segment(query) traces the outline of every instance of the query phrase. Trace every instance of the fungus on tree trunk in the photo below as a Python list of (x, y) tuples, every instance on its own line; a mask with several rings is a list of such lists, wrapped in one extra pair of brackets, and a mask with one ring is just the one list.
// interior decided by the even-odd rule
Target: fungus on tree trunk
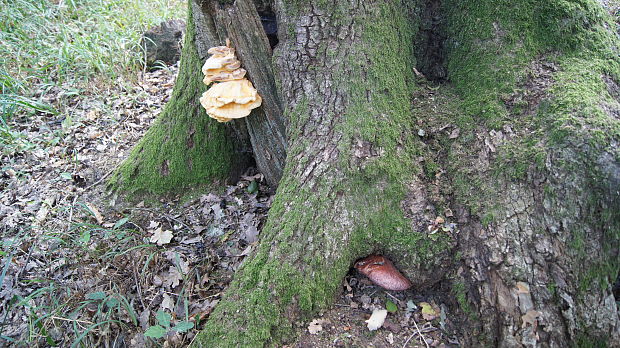
[(208, 85), (214, 82), (219, 82), (212, 86), (204, 93), (200, 99), (201, 104), (206, 110), (209, 116), (220, 122), (227, 122), (233, 119), (246, 117), (250, 114), (251, 110), (261, 105), (262, 99), (250, 81), (245, 76), (247, 71), (240, 67), (240, 61), (236, 58), (234, 48), (230, 47), (230, 43), (228, 39), (225, 46), (217, 46), (209, 49), (208, 53), (213, 55), (204, 63), (202, 70), (205, 76), (203, 82)]

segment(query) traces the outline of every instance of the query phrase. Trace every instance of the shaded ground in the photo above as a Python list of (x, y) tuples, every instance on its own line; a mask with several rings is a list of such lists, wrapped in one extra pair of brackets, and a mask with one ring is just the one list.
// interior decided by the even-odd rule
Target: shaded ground
[[(68, 102), (72, 110), (64, 120), (41, 114), (12, 121), (12, 128), (24, 134), (2, 152), (0, 207), (3, 264), (0, 276), (0, 345), (39, 347), (75, 345), (115, 347), (186, 346), (204, 322), (243, 259), (252, 253), (271, 203), (272, 193), (259, 174), (248, 172), (236, 185), (223, 187), (221, 192), (199, 193), (183, 199), (172, 197), (156, 202), (127, 203), (105, 192), (105, 180), (158, 115), (171, 94), (177, 67), (141, 75), (136, 84), (124, 80), (100, 94), (81, 97), (53, 94), (48, 103)], [(342, 294), (333, 307), (310, 323), (298, 323), (301, 338), (289, 347), (412, 347), (421, 346), (448, 347), (456, 344), (447, 307), (439, 299), (412, 292), (388, 293), (373, 285), (364, 277), (353, 271), (345, 280)], [(397, 310), (389, 314), (383, 328), (369, 332), (365, 322), (374, 309), (384, 308), (389, 300)], [(435, 314), (422, 316), (421, 302), (428, 302)]]
[[(344, 281), (342, 294), (331, 308), (311, 322), (300, 327), (300, 337), (295, 343), (287, 346), (291, 348), (330, 347), (459, 347), (458, 338), (453, 334), (456, 330), (447, 305), (442, 302), (441, 298), (430, 293), (420, 294), (413, 290), (398, 292), (386, 291), (372, 284), (368, 279), (353, 270)], [(386, 309), (390, 310), (382, 327), (374, 331), (370, 331), (366, 322), (370, 317), (374, 309)], [(315, 332), (316, 325), (320, 325), (321, 331)]]

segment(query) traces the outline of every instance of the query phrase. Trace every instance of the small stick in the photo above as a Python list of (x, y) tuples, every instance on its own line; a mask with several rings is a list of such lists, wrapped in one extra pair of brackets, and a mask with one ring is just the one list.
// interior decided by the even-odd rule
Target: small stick
[(132, 266), (134, 279), (138, 293), (139, 298), (144, 310), (148, 309), (143, 300), (143, 296), (141, 287), (140, 283), (138, 279), (137, 271), (134, 258), (132, 258)]
[(129, 208), (129, 210), (135, 210), (146, 211), (155, 214), (159, 215), (164, 218), (168, 220), (169, 224), (171, 220), (178, 223), (182, 225), (189, 230), (189, 232), (193, 234), (195, 233), (193, 229), (188, 225), (182, 221), (170, 215), (164, 213), (160, 213), (156, 211), (146, 208), (139, 208), (137, 207), (133, 208)]
[(102, 177), (98, 180), (90, 185), (84, 188), (84, 192), (85, 191), (97, 185), (107, 178), (111, 173), (113, 173), (116, 168), (113, 169), (109, 171)]
[[(412, 316), (411, 320), (412, 319), (417, 330), (417, 334), (419, 334), (421, 339), (423, 340), (427, 348), (430, 348), (424, 336), (420, 330), (414, 318)], [(410, 340), (416, 335), (416, 332), (414, 332), (406, 341), (404, 345), (403, 344), (403, 348), (405, 348)]]
[(64, 318), (55, 316), (51, 316), (50, 319), (62, 320), (65, 321), (82, 323), (87, 324), (93, 324), (93, 322), (83, 320), (75, 319)]
[(398, 299), (392, 295), (388, 292), (386, 292), (387, 295), (396, 301), (396, 303), (399, 303), (400, 305), (401, 301), (401, 300)]
[(76, 202), (77, 198), (77, 194), (76, 196), (74, 196), (72, 203), (71, 203), (69, 215), (67, 225), (68, 223), (68, 230), (72, 229), (71, 228), (71, 224), (73, 215), (74, 206)]

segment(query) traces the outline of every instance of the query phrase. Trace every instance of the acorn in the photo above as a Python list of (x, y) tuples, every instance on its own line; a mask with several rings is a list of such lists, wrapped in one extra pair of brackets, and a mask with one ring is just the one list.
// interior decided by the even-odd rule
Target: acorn
[(371, 255), (358, 261), (353, 265), (359, 272), (366, 276), (375, 284), (388, 290), (399, 291), (406, 290), (412, 286), (411, 282), (400, 273), (394, 266), (390, 260), (380, 255)]

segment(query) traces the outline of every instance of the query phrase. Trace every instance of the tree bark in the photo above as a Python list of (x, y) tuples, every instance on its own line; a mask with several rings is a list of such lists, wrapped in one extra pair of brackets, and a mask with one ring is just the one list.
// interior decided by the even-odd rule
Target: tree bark
[(198, 100), (206, 88), (202, 81), (201, 67), (204, 62), (199, 53), (205, 39), (210, 37), (203, 32), (197, 32), (194, 23), (195, 18), (201, 19), (201, 12), (189, 10), (187, 31), (183, 48), (180, 70), (171, 99), (149, 130), (132, 151), (129, 157), (116, 169), (108, 183), (108, 187), (112, 190), (121, 191), (133, 196), (149, 194), (162, 194), (181, 191), (199, 186), (209, 186), (215, 181), (235, 181), (253, 161), (251, 144), (247, 132), (210, 121)]
[[(372, 253), (381, 253), (392, 259), (420, 291), (442, 282), (450, 289), (451, 313), (463, 319), (462, 334), (464, 346), (563, 347), (586, 344), (616, 346), (620, 339), (620, 319), (611, 286), (618, 274), (620, 234), (620, 103), (618, 41), (609, 17), (599, 2), (587, 0), (509, 1), (452, 0), (406, 1), (292, 1), (276, 0), (279, 43), (273, 54), (274, 79), (249, 71), (260, 93), (273, 91), (273, 103), (281, 106), (285, 121), (268, 116), (274, 106), (265, 107), (265, 129), (278, 133), (286, 126), (287, 139), (275, 141), (286, 147), (287, 157), (275, 199), (257, 249), (241, 268), (193, 346), (200, 347), (274, 346), (292, 339), (296, 321), (307, 319), (331, 303), (354, 260)], [(226, 23), (255, 14), (246, 0), (223, 4), (213, 2), (193, 9), (211, 19), (214, 31), (235, 36), (240, 48), (250, 44), (257, 25), (248, 34)], [(252, 59), (254, 49), (240, 49), (242, 63), (265, 67), (264, 54)], [(441, 215), (454, 225), (434, 233), (427, 228)], [(264, 133), (250, 131), (254, 152), (260, 152)], [(446, 81), (438, 85), (422, 76)]]
[(248, 72), (247, 76), (253, 82), (262, 98), (262, 106), (252, 112), (251, 116), (234, 122), (230, 126), (240, 133), (248, 133), (257, 167), (263, 174), (270, 185), (276, 187), (282, 175), (286, 154), (286, 123), (283, 117), (281, 103), (275, 83), (271, 60), (272, 52), (266, 35), (263, 29), (256, 9), (251, 0), (241, 0), (232, 2), (208, 1), (190, 1), (193, 10), (201, 14), (195, 22), (197, 31), (204, 33), (203, 40), (199, 46), (199, 54), (204, 61), (208, 56), (207, 52), (208, 48), (225, 44), (226, 38), (230, 40), (242, 65)]

